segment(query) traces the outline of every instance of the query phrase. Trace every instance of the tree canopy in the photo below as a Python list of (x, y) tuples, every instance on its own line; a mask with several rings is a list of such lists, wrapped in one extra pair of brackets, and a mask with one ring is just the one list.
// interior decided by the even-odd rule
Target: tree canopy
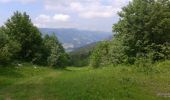
[(1, 41), (0, 48), (0, 64), (3, 64), (4, 62), (9, 63), (8, 61), (13, 60), (23, 61), (30, 62), (36, 64), (40, 64), (47, 65), (55, 67), (60, 67), (66, 65), (68, 60), (68, 56), (61, 44), (58, 40), (56, 36), (54, 35), (51, 36), (47, 35), (44, 38), (37, 27), (33, 25), (29, 16), (24, 12), (25, 13), (21, 13), (17, 11), (18, 12), (14, 12), (14, 15), (10, 18), (7, 21), (4, 25), (0, 30), (0, 43)]
[[(107, 55), (103, 53), (102, 57), (103, 56), (106, 56), (110, 58), (109, 62), (116, 63), (123, 63), (123, 62), (127, 63), (131, 63), (133, 64), (137, 59), (142, 57), (145, 59), (149, 59), (153, 62), (157, 61), (162, 60), (170, 59), (170, 7), (170, 1), (168, 0), (134, 0), (125, 7), (121, 9), (123, 10), (118, 13), (120, 17), (118, 23), (114, 24), (113, 27), (113, 32), (115, 32), (114, 39), (110, 42), (109, 47), (110, 47), (109, 51)], [(101, 51), (104, 48), (100, 48)], [(97, 63), (101, 63), (103, 62), (99, 62)], [(117, 50), (119, 51), (114, 51)]]
[(17, 57), (20, 57), (17, 59), (22, 59), (27, 61), (31, 61), (34, 56), (35, 58), (37, 51), (40, 51), (37, 49), (40, 49), (41, 43), (42, 41), (41, 34), (38, 29), (38, 28), (35, 27), (31, 21), (31, 20), (27, 14), (25, 13), (21, 13), (17, 11), (18, 12), (15, 12), (13, 16), (9, 19), (7, 21), (3, 27), (4, 28), (2, 28), (5, 33), (9, 36), (11, 40), (16, 40), (21, 46), (21, 50), (19, 52)]
[(59, 66), (63, 67), (68, 64), (68, 59), (69, 59), (67, 54), (66, 54), (64, 49), (61, 44), (58, 40), (56, 36), (54, 34), (50, 36), (49, 35), (45, 35), (43, 43), (44, 43), (45, 48), (44, 48), (46, 52), (46, 56), (45, 57), (47, 58), (45, 58), (49, 66)]
[[(121, 37), (122, 37), (123, 43), (123, 45), (128, 47), (128, 49), (126, 49), (126, 54), (133, 59), (134, 58), (137, 56), (142, 55), (148, 54), (149, 52), (162, 53), (160, 54), (161, 55), (157, 54), (158, 57), (153, 58), (153, 60), (158, 60), (163, 58), (167, 55), (165, 52), (161, 52), (162, 50), (160, 49), (162, 49), (160, 45), (164, 45), (164, 47), (168, 45), (169, 47), (170, 39), (170, 8), (169, 4), (170, 2), (167, 0), (133, 0), (128, 6), (123, 8), (122, 10), (119, 14), (120, 18), (120, 21), (116, 24), (113, 27), (114, 32)], [(165, 56), (164, 57), (160, 57), (163, 56)]]

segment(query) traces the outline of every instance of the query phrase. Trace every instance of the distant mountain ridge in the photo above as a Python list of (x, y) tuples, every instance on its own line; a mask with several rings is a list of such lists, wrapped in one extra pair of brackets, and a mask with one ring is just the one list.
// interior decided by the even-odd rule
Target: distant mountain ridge
[(85, 54), (90, 52), (96, 47), (98, 43), (101, 43), (99, 42), (95, 42), (90, 44), (89, 44), (82, 47), (76, 48), (71, 52), (69, 54), (73, 55), (72, 54), (74, 55), (77, 54)]
[(51, 35), (51, 34), (55, 33), (59, 40), (63, 45), (66, 50), (67, 51), (71, 51), (75, 49), (76, 48), (82, 47), (89, 44), (100, 41), (109, 39), (111, 38), (113, 34), (111, 32), (107, 32), (93, 31), (84, 30), (72, 29), (56, 28), (57, 29), (51, 28), (39, 28), (40, 32), (43, 34), (47, 34)]

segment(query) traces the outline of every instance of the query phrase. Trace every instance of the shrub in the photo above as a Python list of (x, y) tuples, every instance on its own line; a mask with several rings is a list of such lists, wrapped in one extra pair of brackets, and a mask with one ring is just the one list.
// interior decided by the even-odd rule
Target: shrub
[(104, 41), (100, 43), (99, 43), (93, 51), (91, 56), (90, 59), (90, 64), (91, 66), (97, 68), (95, 67), (99, 67), (105, 65), (110, 64), (110, 61), (108, 56), (109, 54), (109, 41)]

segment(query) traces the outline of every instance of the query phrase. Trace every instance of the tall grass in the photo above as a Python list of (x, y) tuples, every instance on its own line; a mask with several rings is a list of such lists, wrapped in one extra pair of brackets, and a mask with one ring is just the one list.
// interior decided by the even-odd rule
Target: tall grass
[(153, 69), (158, 71), (150, 74), (136, 70), (136, 66), (126, 66), (124, 65), (104, 67), (98, 69), (94, 69), (90, 67), (79, 68), (73, 67), (68, 67), (62, 70), (46, 68), (44, 67), (39, 67), (35, 68), (31, 65), (25, 66), (18, 68), (12, 67), (0, 68), (0, 100), (168, 100), (170, 99), (167, 94), (170, 92), (169, 82), (170, 84), (170, 61), (164, 61), (166, 62), (161, 62), (154, 65)]

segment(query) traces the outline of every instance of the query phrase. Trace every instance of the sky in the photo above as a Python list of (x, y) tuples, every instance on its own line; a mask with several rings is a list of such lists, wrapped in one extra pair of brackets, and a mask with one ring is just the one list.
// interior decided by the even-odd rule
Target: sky
[(74, 28), (84, 30), (104, 31), (111, 32), (112, 30), (112, 25), (117, 22), (118, 22), (119, 18), (117, 14), (118, 11), (121, 11), (121, 8), (125, 6), (129, 3), (130, 0), (0, 0), (0, 17), (1, 15), (0, 22), (0, 26), (3, 25), (10, 16), (12, 16), (15, 11), (25, 12), (29, 15), (31, 19), (34, 24), (35, 25), (40, 28)]

